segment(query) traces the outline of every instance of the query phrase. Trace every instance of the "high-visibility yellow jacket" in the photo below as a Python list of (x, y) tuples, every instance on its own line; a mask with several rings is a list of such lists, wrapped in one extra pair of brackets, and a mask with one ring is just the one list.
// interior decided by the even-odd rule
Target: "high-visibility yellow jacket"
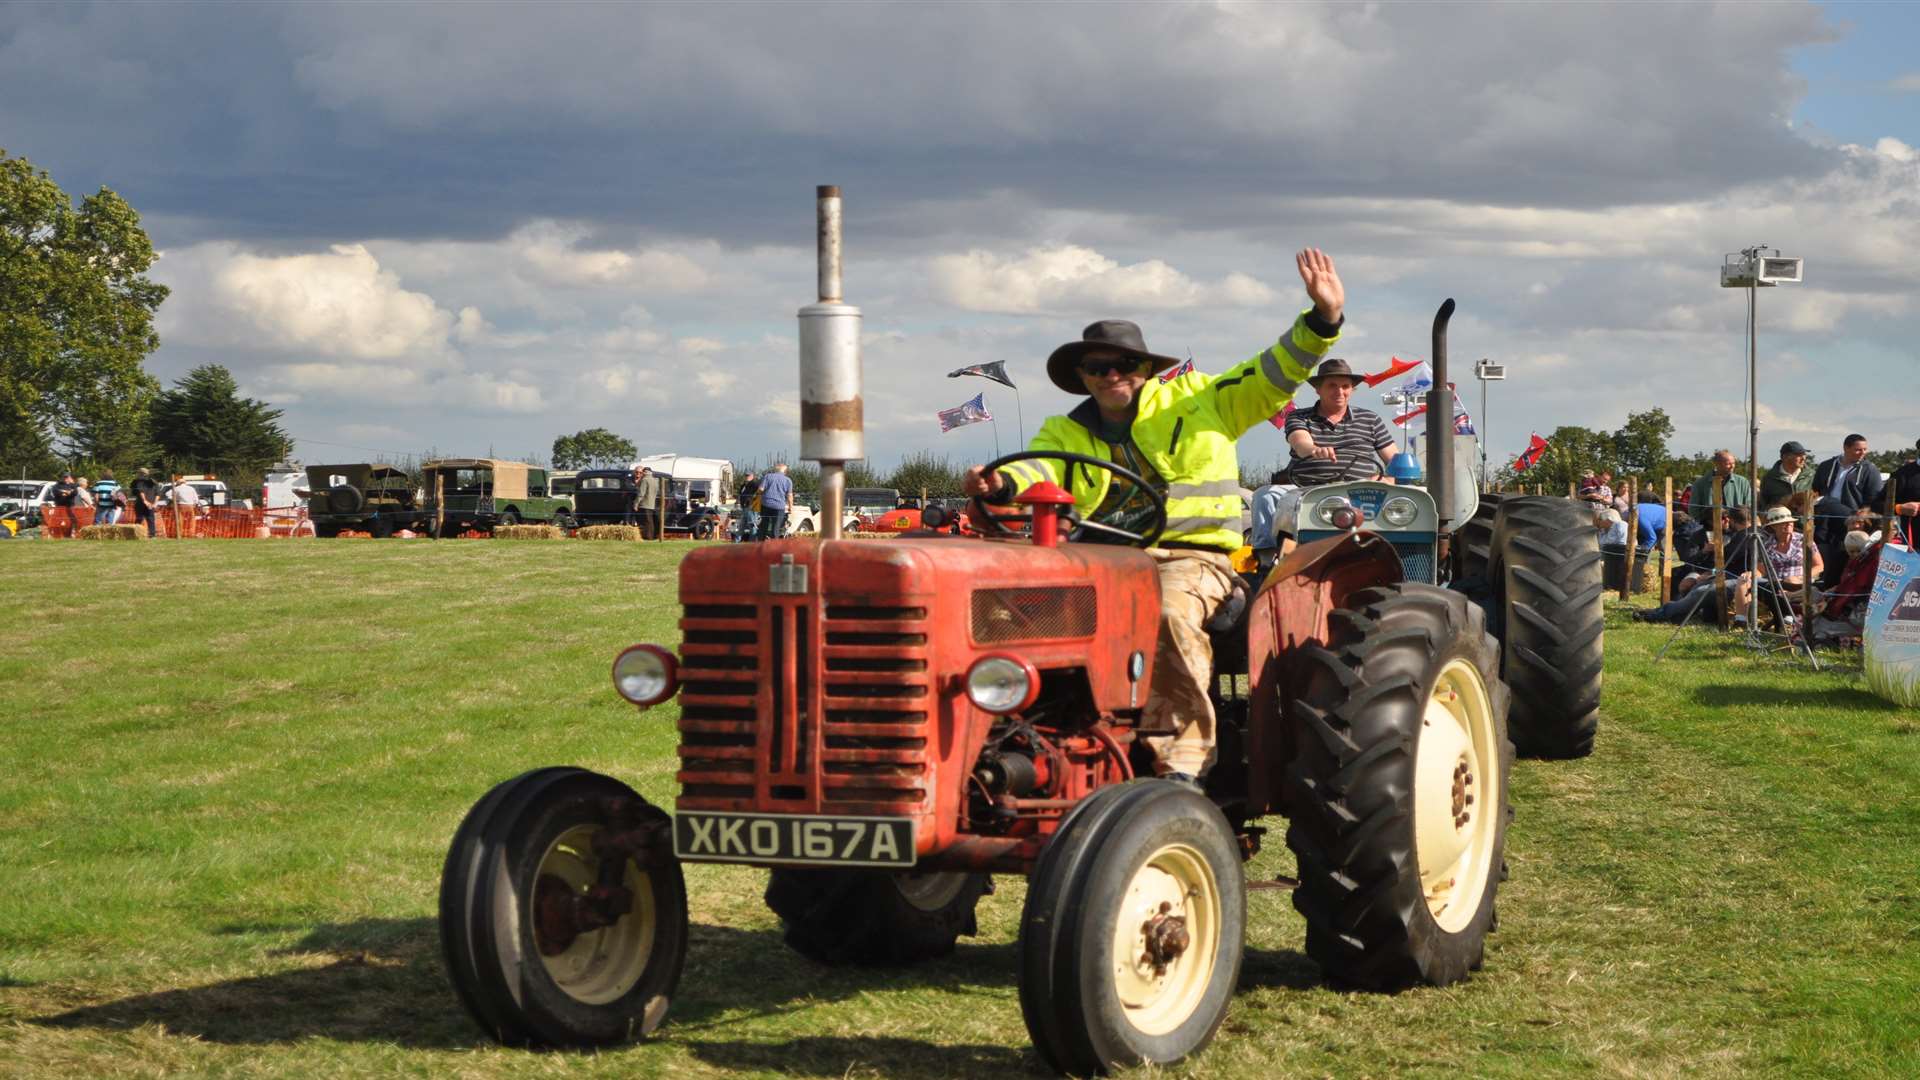
[[(1250, 428), (1267, 420), (1289, 400), (1339, 337), (1323, 337), (1310, 328), (1304, 312), (1274, 346), (1218, 375), (1191, 372), (1164, 383), (1150, 375), (1141, 389), (1131, 430), (1132, 441), (1165, 484), (1168, 521), (1160, 542), (1211, 548), (1229, 552), (1242, 546), (1240, 484), (1236, 439)], [(1045, 478), (1075, 495), (1075, 509), (1082, 517), (1091, 516), (1104, 502), (1113, 473), (1085, 465), (1066, 470), (1060, 461), (1037, 459), (1015, 463), (1000, 470), (1017, 492)], [(1098, 404), (1091, 398), (1070, 413), (1047, 418), (1028, 448), (1056, 450), (1113, 460), (1109, 445), (1099, 434)]]

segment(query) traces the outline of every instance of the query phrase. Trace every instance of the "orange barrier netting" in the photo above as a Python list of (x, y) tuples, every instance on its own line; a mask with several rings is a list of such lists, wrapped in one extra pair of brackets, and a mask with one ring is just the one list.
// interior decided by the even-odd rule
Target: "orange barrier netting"
[[(202, 506), (190, 509), (182, 506), (177, 515), (172, 508), (161, 508), (155, 515), (155, 536), (170, 538), (213, 538), (224, 539), (282, 537), (311, 534), (304, 509), (254, 509), (225, 506)], [(48, 538), (73, 538), (83, 528), (96, 522), (96, 509), (89, 507), (67, 508), (47, 507), (42, 512), (41, 536)], [(145, 525), (129, 511), (122, 514), (118, 525)]]

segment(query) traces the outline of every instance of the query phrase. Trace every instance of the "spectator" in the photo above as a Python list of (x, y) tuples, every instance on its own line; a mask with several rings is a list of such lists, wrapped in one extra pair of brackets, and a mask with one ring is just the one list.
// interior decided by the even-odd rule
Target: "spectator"
[(85, 476), (77, 477), (74, 501), (74, 508), (79, 509), (90, 508), (95, 505), (95, 499), (91, 492), (89, 481)]
[(95, 523), (108, 524), (118, 524), (126, 504), (126, 499), (110, 469), (105, 469), (91, 489), (97, 509)]
[(1650, 551), (1659, 545), (1668, 527), (1668, 515), (1660, 497), (1650, 492), (1642, 492), (1638, 497), (1636, 511), (1637, 547), (1642, 551)]
[[(1869, 447), (1865, 436), (1855, 433), (1844, 438), (1842, 454), (1821, 463), (1812, 476), (1811, 488), (1819, 500), (1815, 507), (1815, 539), (1827, 564), (1836, 578), (1844, 566), (1843, 538), (1847, 529), (1845, 522), (1855, 509), (1877, 506), (1884, 490), (1885, 482), (1875, 465), (1867, 458)], [(1832, 584), (1832, 578), (1821, 582), (1824, 587)]]
[(649, 540), (657, 538), (659, 521), (660, 483), (649, 467), (641, 466), (634, 470), (634, 480), (636, 488), (635, 505), (635, 516), (643, 538)]
[(1794, 494), (1811, 490), (1814, 472), (1806, 467), (1808, 452), (1799, 441), (1788, 441), (1781, 446), (1779, 460), (1762, 479), (1759, 505), (1762, 510), (1785, 504)]
[[(1822, 572), (1822, 561), (1817, 546), (1809, 553), (1805, 548), (1792, 511), (1785, 507), (1774, 507), (1765, 512), (1763, 522), (1762, 548), (1768, 560), (1765, 568), (1755, 567), (1741, 574), (1736, 585), (1733, 607), (1736, 614), (1748, 608), (1754, 588), (1760, 588), (1763, 594), (1770, 592), (1784, 593), (1790, 605), (1792, 597), (1804, 591), (1809, 574), (1816, 577)], [(1763, 572), (1766, 580), (1758, 580)]]
[(1731, 451), (1723, 449), (1714, 452), (1711, 470), (1695, 481), (1690, 487), (1689, 509), (1714, 506), (1713, 481), (1717, 475), (1722, 481), (1720, 507), (1753, 507), (1752, 485), (1747, 477), (1735, 474), (1736, 459)]
[(197, 524), (196, 517), (200, 500), (198, 490), (183, 479), (178, 479), (169, 493), (182, 538), (194, 536)]
[(769, 473), (761, 478), (759, 491), (762, 515), (757, 536), (763, 540), (777, 539), (785, 535), (792, 492), (792, 482), (787, 473), (788, 467), (785, 462), (774, 464)]
[(1860, 640), (1868, 605), (1860, 602), (1869, 597), (1885, 543), (1870, 541), (1867, 534), (1856, 530), (1848, 533), (1843, 540), (1844, 549), (1850, 554), (1850, 561), (1832, 590), (1826, 594), (1824, 605), (1818, 615), (1809, 622), (1810, 635), (1815, 644), (1833, 644)]
[(749, 470), (745, 475), (737, 494), (737, 501), (739, 520), (735, 535), (736, 540), (744, 541), (754, 539), (757, 532), (759, 516), (759, 480), (757, 474)]
[[(1898, 531), (1904, 544), (1910, 548), (1915, 545), (1915, 519), (1920, 516), (1920, 457), (1907, 462), (1894, 471), (1888, 482), (1893, 486), (1896, 514), (1898, 518)], [(1920, 442), (1916, 442), (1916, 450), (1920, 452)]]
[(1581, 474), (1577, 487), (1577, 498), (1583, 501), (1594, 501), (1594, 496), (1599, 484), (1596, 474), (1590, 469)]
[(1291, 482), (1291, 473), (1282, 468), (1271, 475), (1269, 484), (1262, 486), (1253, 497), (1250, 543), (1262, 574), (1266, 573), (1277, 559), (1292, 549), (1294, 543), (1292, 535), (1302, 489)]
[[(1704, 598), (1693, 594), (1696, 589), (1712, 587), (1714, 579), (1713, 547), (1710, 542), (1701, 546), (1689, 562), (1689, 570), (1673, 588), (1673, 600), (1655, 608), (1634, 612), (1633, 616), (1637, 621), (1679, 623), (1704, 611), (1709, 619), (1713, 617), (1711, 603)], [(1743, 574), (1750, 562), (1751, 545), (1746, 542), (1751, 523), (1751, 513), (1745, 506), (1723, 511), (1722, 525), (1725, 560), (1724, 580), (1736, 580)], [(1710, 534), (1697, 524), (1693, 526), (1710, 538)]]
[(1610, 483), (1610, 474), (1587, 472), (1582, 477), (1578, 491), (1578, 498), (1599, 507), (1611, 506), (1613, 495)]
[(156, 533), (156, 511), (160, 490), (159, 484), (152, 478), (150, 468), (141, 468), (132, 486), (133, 497), (132, 503), (136, 524), (144, 522), (147, 528), (147, 534), (151, 539)]
[(1336, 358), (1321, 362), (1309, 380), (1319, 397), (1312, 409), (1296, 409), (1286, 418), (1285, 433), (1292, 457), (1290, 468), (1294, 483), (1306, 487), (1346, 481), (1376, 479), (1399, 452), (1383, 420), (1373, 411), (1349, 405), (1357, 380), (1346, 361)]
[(54, 512), (42, 514), (43, 522), (49, 535), (71, 535), (74, 529), (74, 511), (79, 488), (73, 473), (67, 472), (62, 474), (62, 478), (49, 489), (46, 497)]
[(1601, 534), (1600, 543), (1603, 551), (1616, 551), (1624, 554), (1627, 541), (1627, 532), (1626, 523), (1617, 510), (1607, 506), (1597, 510), (1594, 517), (1595, 525)]

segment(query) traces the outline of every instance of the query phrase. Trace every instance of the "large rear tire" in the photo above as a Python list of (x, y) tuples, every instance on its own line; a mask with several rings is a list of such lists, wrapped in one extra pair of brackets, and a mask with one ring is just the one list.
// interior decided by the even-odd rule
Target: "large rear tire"
[(1306, 688), (1294, 705), (1300, 747), (1287, 775), (1290, 822), (1286, 840), (1298, 859), (1300, 883), (1293, 901), (1307, 921), (1307, 952), (1335, 982), (1376, 990), (1395, 990), (1419, 983), (1443, 985), (1463, 979), (1483, 962), (1485, 936), (1492, 928), (1508, 818), (1508, 781), (1513, 752), (1506, 733), (1507, 692), (1498, 678), (1499, 650), (1479, 608), (1458, 593), (1412, 582), (1362, 590), (1331, 616), (1328, 646), (1305, 648)]
[(772, 870), (765, 893), (766, 904), (782, 919), (786, 944), (817, 962), (833, 965), (898, 966), (951, 954), (960, 936), (978, 933), (975, 912), (980, 897), (988, 890), (988, 876), (976, 873), (900, 873), (876, 870), (810, 870), (778, 868)]
[(510, 1046), (598, 1046), (645, 1038), (663, 1022), (684, 963), (688, 937), (686, 891), (679, 863), (669, 854), (639, 860), (607, 843), (652, 828), (664, 839), (666, 815), (617, 780), (573, 767), (539, 769), (501, 783), (478, 802), (456, 832), (443, 870), (439, 917), (441, 941), (450, 978), (463, 1005), (489, 1035)]
[(1197, 1053), (1211, 1041), (1225, 1017), (1239, 975), (1245, 927), (1245, 887), (1238, 839), (1216, 805), (1189, 786), (1160, 780), (1141, 780), (1102, 789), (1078, 805), (1049, 841), (1032, 875), (1019, 936), (1022, 1012), (1037, 1051), (1055, 1070), (1072, 1075), (1100, 1074), (1148, 1063), (1169, 1065)]
[(1604, 610), (1601, 554), (1591, 516), (1579, 503), (1557, 497), (1524, 497), (1504, 500), (1497, 521), (1499, 619), (1493, 631), (1502, 643), (1502, 676), (1512, 691), (1511, 731), (1518, 752), (1529, 757), (1572, 760), (1593, 753), (1603, 678)]

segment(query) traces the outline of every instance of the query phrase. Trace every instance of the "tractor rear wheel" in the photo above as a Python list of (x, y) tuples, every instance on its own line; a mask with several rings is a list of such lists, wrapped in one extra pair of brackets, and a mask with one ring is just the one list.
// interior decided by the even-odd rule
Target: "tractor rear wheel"
[(1450, 587), (1463, 592), (1484, 608), (1489, 608), (1497, 590), (1492, 579), (1494, 563), (1493, 541), (1499, 504), (1503, 497), (1497, 493), (1482, 493), (1473, 516), (1453, 532)]
[(573, 767), (535, 770), (499, 784), (475, 805), (456, 832), (443, 870), (438, 921), (448, 974), (463, 1004), (484, 1030), (504, 1044), (520, 1046), (594, 1046), (626, 1042), (650, 1036), (662, 1023), (681, 973), (688, 941), (687, 893), (679, 863), (668, 854), (639, 857), (617, 841), (652, 830), (665, 841), (665, 815), (617, 780)]
[(990, 885), (986, 874), (957, 872), (905, 873), (876, 870), (833, 869), (811, 870), (779, 868), (772, 870), (764, 899), (770, 909), (782, 919), (785, 941), (797, 951), (820, 963), (896, 967), (951, 954), (959, 937), (978, 934), (974, 908)]
[(1298, 859), (1300, 883), (1293, 900), (1307, 922), (1307, 952), (1336, 983), (1393, 991), (1419, 983), (1443, 985), (1463, 979), (1483, 961), (1485, 936), (1492, 928), (1509, 811), (1507, 787), (1513, 751), (1506, 734), (1507, 693), (1498, 676), (1499, 652), (1479, 608), (1457, 593), (1411, 582), (1361, 590), (1330, 617), (1330, 641), (1301, 650), (1307, 684), (1293, 707), (1300, 747), (1286, 777), (1291, 818), (1286, 840)]
[(1502, 676), (1512, 691), (1511, 733), (1519, 753), (1535, 758), (1568, 759), (1591, 755), (1596, 735), (1602, 683), (1604, 618), (1602, 563), (1591, 515), (1579, 504), (1562, 498), (1528, 497), (1507, 499), (1501, 505), (1494, 538), (1499, 551), (1495, 634), (1502, 643)]
[(1222, 1024), (1237, 982), (1243, 947), (1246, 906), (1239, 842), (1217, 806), (1191, 787), (1162, 780), (1139, 780), (1102, 789), (1080, 803), (1050, 839), (1033, 872), (1019, 934), (1022, 1012), (1038, 1053), (1056, 1070), (1071, 1075), (1101, 1074), (1146, 1063), (1170, 1065), (1203, 1050)]

